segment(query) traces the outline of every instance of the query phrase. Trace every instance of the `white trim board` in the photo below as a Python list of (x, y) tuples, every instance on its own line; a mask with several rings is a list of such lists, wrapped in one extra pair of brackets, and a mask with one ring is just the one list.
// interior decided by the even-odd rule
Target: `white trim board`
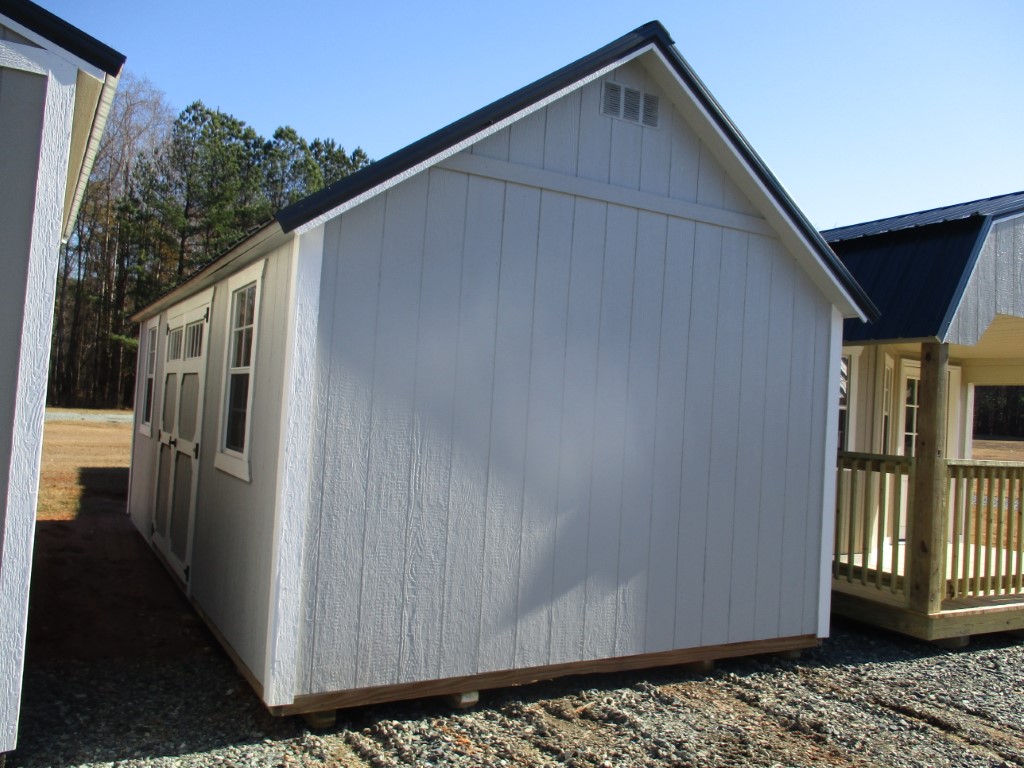
[(773, 237), (777, 234), (764, 219), (700, 204), (550, 171), (476, 155), (460, 154), (438, 163), (439, 168), (594, 200), (600, 202), (619, 205), (726, 228)]
[(309, 504), (311, 434), (316, 416), (314, 389), (317, 332), (325, 227), (321, 226), (303, 235), (294, 237), (290, 269), (284, 391), (286, 395), (281, 412), (278, 461), (277, 498), (275, 503), (271, 565), (271, 587), (264, 686), (264, 700), (269, 707), (293, 703), (297, 683), (302, 616), (303, 545), (306, 532), (306, 514)]

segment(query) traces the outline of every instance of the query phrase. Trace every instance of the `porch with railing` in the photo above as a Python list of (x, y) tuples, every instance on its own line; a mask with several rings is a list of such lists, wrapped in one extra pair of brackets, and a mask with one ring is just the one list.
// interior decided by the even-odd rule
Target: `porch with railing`
[(915, 462), (909, 457), (840, 452), (838, 460), (836, 519), (832, 576), (834, 591), (890, 606), (910, 608), (908, 584), (914, 557), (930, 557), (934, 576), (940, 579), (942, 611), (1017, 604), (1024, 615), (1024, 464), (1006, 462), (945, 460), (945, 500), (934, 510), (936, 530), (945, 532), (945, 546), (933, 552), (906, 547), (912, 533)]

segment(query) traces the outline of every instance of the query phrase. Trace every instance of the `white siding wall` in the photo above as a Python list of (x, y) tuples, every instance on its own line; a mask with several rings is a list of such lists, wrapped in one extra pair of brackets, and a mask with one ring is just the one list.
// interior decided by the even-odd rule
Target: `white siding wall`
[[(199, 474), (190, 575), (190, 594), (258, 680), (264, 673), (270, 592), (271, 562), (284, 360), (291, 245), (284, 245), (264, 257), (266, 261), (259, 309), (251, 424), (251, 482), (246, 482), (213, 466), (219, 436), (225, 367), (227, 284), (222, 280), (214, 289), (207, 343), (205, 398), (202, 428)], [(129, 509), (133, 521), (148, 541), (154, 506), (159, 419), (163, 395), (164, 364), (166, 356), (165, 311), (159, 329), (153, 429), (151, 438), (136, 431), (133, 451)], [(136, 417), (138, 421), (142, 389), (136, 389)]]
[(954, 344), (976, 345), (997, 314), (1024, 318), (1024, 215), (994, 224), (983, 246), (974, 272), (971, 277), (944, 341)]
[[(346, 213), (327, 225), (321, 299), (317, 406), (321, 413), (314, 444), (299, 693), (312, 693), (720, 643), (816, 633), (826, 418), (835, 398), (826, 391), (831, 308), (774, 238), (437, 167)], [(686, 126), (664, 110), (659, 130), (599, 116), (595, 82), (473, 148), (487, 157), (754, 214)], [(634, 64), (611, 78), (656, 90)]]

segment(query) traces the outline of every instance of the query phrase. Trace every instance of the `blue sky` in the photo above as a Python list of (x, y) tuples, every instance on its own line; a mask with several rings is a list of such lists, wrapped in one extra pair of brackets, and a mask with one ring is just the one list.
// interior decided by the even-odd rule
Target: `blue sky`
[(152, 81), (178, 110), (196, 99), (235, 115), (268, 136), (278, 125), (291, 124), (306, 138), (328, 137), (377, 159), (656, 18), (665, 24), (682, 53), (814, 224), (824, 228), (1024, 189), (1024, 49), (1018, 34), (1024, 27), (1024, 3), (1017, 0), (885, 0), (835, 1), (676, 0), (672, 2), (539, 1), (402, 3), (389, 0), (356, 4), (337, 0), (227, 2), (215, 0), (38, 0), (43, 6), (128, 55), (127, 69)]

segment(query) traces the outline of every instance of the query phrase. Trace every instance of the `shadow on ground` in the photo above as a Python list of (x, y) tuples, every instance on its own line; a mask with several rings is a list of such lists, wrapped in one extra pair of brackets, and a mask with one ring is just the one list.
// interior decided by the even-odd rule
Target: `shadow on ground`
[(82, 468), (78, 476), (83, 489), (77, 517), (71, 520), (44, 520), (37, 522), (21, 715), (17, 750), (8, 758), (8, 766), (65, 765), (173, 755), (257, 741), (287, 731), (300, 732), (298, 722), (271, 719), (125, 514), (128, 471), (123, 468)]

